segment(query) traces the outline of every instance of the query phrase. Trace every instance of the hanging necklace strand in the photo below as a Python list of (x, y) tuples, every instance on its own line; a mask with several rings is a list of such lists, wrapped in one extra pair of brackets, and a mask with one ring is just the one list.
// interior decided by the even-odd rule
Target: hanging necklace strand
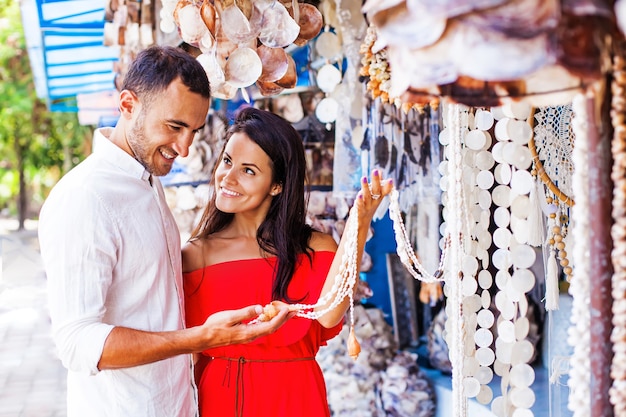
[(402, 219), (401, 212), (399, 206), (399, 192), (394, 188), (391, 192), (390, 196), (389, 213), (392, 220), (397, 247), (396, 251), (401, 261), (407, 270), (414, 278), (427, 283), (440, 282), (444, 280), (443, 276), (444, 268), (450, 242), (450, 234), (446, 235), (443, 246), (438, 268), (433, 274), (430, 274), (418, 259), (408, 237), (407, 231)]

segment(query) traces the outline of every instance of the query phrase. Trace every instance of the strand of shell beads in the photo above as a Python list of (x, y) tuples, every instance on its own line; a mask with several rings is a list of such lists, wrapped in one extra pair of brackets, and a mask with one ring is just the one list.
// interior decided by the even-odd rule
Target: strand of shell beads
[[(350, 332), (347, 343), (348, 353), (352, 358), (356, 360), (360, 351), (360, 346), (354, 332), (354, 291), (357, 281), (357, 272), (358, 208), (355, 204), (352, 209), (353, 213), (348, 218), (344, 231), (347, 236), (345, 244), (346, 249), (343, 255), (339, 273), (335, 276), (333, 285), (330, 291), (323, 296), (314, 304), (306, 304), (300, 303), (288, 305), (290, 311), (296, 312), (296, 316), (313, 320), (318, 319), (334, 309), (347, 297), (349, 301)], [(252, 324), (269, 320), (278, 313), (275, 305), (283, 303), (274, 301), (264, 307), (263, 313), (249, 323)]]
[(409, 240), (405, 225), (402, 220), (401, 213), (399, 206), (399, 192), (394, 188), (390, 194), (389, 215), (392, 220), (397, 247), (396, 251), (402, 263), (415, 279), (429, 283), (443, 281), (443, 277), (444, 267), (450, 244), (450, 234), (446, 236), (442, 249), (441, 255), (437, 270), (432, 274), (429, 273), (419, 260)]
[[(573, 271), (567, 256), (566, 246), (564, 238), (567, 234), (569, 218), (566, 214), (561, 214), (558, 205), (555, 211), (551, 210), (548, 216), (549, 218), (548, 224), (550, 228), (549, 232), (551, 236), (548, 240), (548, 244), (555, 249), (557, 257), (568, 282), (570, 282), (572, 277)], [(549, 196), (546, 199), (547, 204), (553, 208), (554, 198)]]

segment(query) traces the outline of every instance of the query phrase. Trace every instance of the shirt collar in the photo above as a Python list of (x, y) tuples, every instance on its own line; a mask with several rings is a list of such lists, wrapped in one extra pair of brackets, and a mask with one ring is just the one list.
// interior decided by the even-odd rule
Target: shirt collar
[(118, 146), (113, 143), (109, 138), (113, 131), (113, 127), (103, 127), (95, 130), (94, 135), (94, 153), (122, 170), (132, 176), (143, 180), (149, 182), (150, 178), (150, 174), (142, 164)]

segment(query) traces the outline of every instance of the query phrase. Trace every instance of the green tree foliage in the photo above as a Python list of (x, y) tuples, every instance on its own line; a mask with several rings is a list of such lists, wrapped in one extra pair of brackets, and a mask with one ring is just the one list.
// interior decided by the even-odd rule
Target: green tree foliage
[(51, 187), (65, 173), (83, 159), (91, 137), (92, 127), (79, 125), (76, 113), (49, 112), (46, 103), (37, 98), (20, 16), (19, 0), (0, 0), (0, 154), (2, 158), (0, 165), (0, 210), (8, 211), (18, 217), (20, 228), (23, 228), (25, 219), (30, 216), (35, 216), (42, 201)]

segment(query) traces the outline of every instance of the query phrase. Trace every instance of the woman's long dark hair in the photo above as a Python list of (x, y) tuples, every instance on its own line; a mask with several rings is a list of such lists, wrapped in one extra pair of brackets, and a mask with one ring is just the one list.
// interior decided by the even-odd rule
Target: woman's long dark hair
[[(313, 230), (306, 222), (306, 163), (304, 147), (300, 136), (291, 124), (281, 117), (273, 113), (251, 107), (246, 107), (238, 112), (233, 123), (228, 130), (224, 147), (234, 133), (243, 133), (259, 146), (269, 157), (272, 162), (273, 183), (281, 184), (283, 191), (273, 198), (267, 215), (257, 231), (257, 240), (261, 249), (266, 253), (276, 256), (278, 261), (272, 288), (272, 298), (292, 302), (301, 300), (291, 300), (287, 295), (287, 289), (297, 265), (298, 254), (306, 254), (311, 261), (309, 242)], [(233, 220), (233, 214), (221, 212), (215, 205), (216, 192), (213, 192), (198, 225), (192, 233), (191, 239), (204, 238), (225, 228)], [(223, 150), (217, 161), (221, 161)]]

